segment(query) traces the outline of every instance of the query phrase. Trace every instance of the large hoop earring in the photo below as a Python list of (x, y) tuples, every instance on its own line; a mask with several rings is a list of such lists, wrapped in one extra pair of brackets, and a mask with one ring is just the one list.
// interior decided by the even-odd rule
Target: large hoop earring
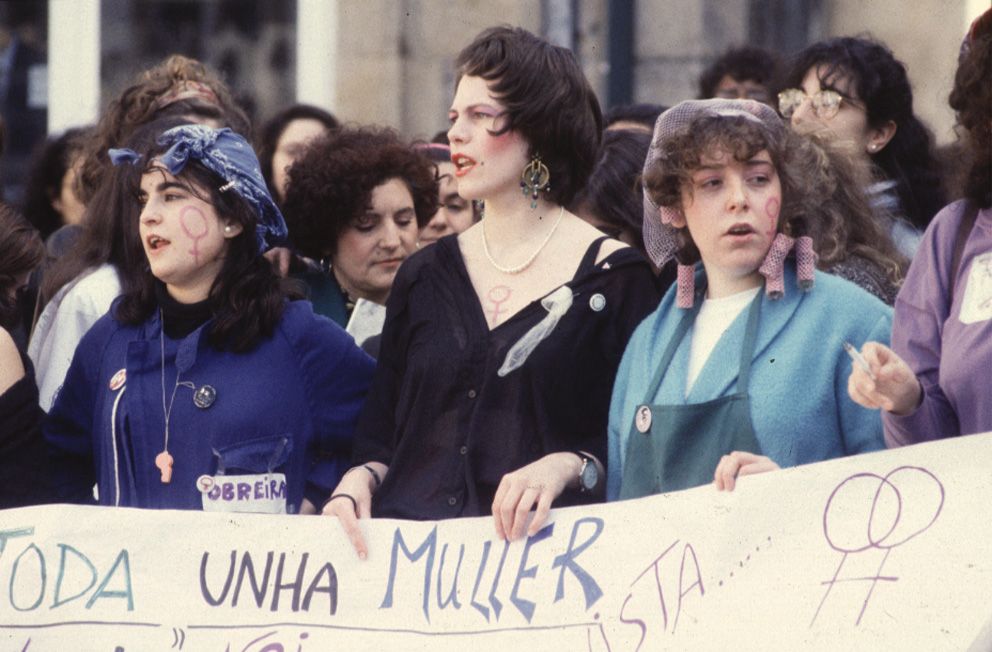
[(531, 199), (531, 209), (537, 208), (537, 201), (541, 191), (547, 192), (550, 188), (550, 172), (548, 168), (541, 160), (539, 155), (535, 155), (524, 169), (521, 175), (520, 185), (524, 196), (530, 195)]

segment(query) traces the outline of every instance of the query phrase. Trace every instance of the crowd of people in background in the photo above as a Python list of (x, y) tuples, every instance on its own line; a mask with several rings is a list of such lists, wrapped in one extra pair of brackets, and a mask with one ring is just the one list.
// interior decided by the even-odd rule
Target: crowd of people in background
[[(255, 130), (221, 77), (199, 62), (176, 55), (144, 73), (110, 103), (97, 124), (55, 135), (39, 145), (22, 207), (0, 204), (0, 507), (59, 502), (214, 511), (320, 514), (336, 517), (361, 558), (369, 549), (359, 522), (376, 516), (428, 520), (492, 514), (496, 535), (507, 540), (538, 532), (553, 507), (632, 498), (708, 484), (730, 491), (748, 475), (901, 445), (992, 430), (992, 408), (978, 379), (992, 358), (992, 9), (977, 19), (963, 41), (950, 102), (960, 123), (958, 170), (941, 169), (932, 135), (915, 113), (907, 69), (883, 43), (862, 36), (825, 39), (787, 58), (749, 46), (724, 52), (699, 78), (699, 96), (668, 107), (649, 103), (603, 109), (573, 54), (517, 27), (484, 30), (457, 56), (447, 132), (412, 139), (385, 126), (342, 122), (321, 107), (292, 104)], [(228, 491), (246, 480), (261, 491)]]

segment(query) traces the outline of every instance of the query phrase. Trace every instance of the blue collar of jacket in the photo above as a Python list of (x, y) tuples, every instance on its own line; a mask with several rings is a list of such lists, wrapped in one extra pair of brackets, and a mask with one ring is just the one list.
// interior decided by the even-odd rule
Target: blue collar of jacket
[[(208, 327), (213, 323), (209, 320), (179, 341), (175, 360), (175, 364), (179, 373), (185, 373), (195, 364), (201, 340)], [(142, 326), (140, 339), (149, 342), (156, 342), (164, 336), (162, 322), (161, 312), (157, 309), (151, 317)]]

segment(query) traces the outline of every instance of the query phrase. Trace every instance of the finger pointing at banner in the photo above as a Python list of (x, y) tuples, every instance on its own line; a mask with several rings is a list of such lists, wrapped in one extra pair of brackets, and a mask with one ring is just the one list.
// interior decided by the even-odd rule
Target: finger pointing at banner
[(373, 463), (377, 465), (373, 469), (368, 465), (356, 467), (347, 471), (330, 497), (325, 501), (321, 514), (337, 517), (359, 558), (365, 560), (368, 555), (368, 548), (358, 520), (371, 518), (371, 507), (372, 493), (387, 470), (384, 464)]

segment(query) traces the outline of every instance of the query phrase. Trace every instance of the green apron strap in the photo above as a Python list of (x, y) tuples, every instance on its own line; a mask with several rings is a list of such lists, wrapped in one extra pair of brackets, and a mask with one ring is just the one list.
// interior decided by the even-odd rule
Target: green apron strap
[(666, 348), (660, 360), (652, 380), (642, 402), (646, 404), (653, 402), (654, 397), (658, 390), (665, 374), (682, 340), (691, 327), (701, 307), (702, 302), (698, 293), (693, 307), (685, 312)]
[(760, 306), (764, 292), (760, 288), (758, 293), (750, 304), (746, 329), (740, 355), (737, 389), (737, 394), (746, 394), (748, 390), (751, 366), (756, 343), (760, 312)]

